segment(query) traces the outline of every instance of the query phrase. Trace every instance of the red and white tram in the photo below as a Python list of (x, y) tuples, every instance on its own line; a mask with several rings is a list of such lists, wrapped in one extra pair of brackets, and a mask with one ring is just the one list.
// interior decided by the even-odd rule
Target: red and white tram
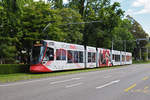
[(131, 64), (132, 64), (132, 53), (126, 52), (121, 52), (119, 51), (106, 49), (93, 47), (87, 46), (86, 49), (86, 51), (83, 45), (71, 44), (70, 43), (58, 42), (50, 40), (44, 40), (42, 41), (36, 41), (36, 43), (34, 43), (32, 50), (30, 71), (33, 72), (49, 72), (61, 70), (77, 69), (90, 68), (106, 66), (118, 65)]

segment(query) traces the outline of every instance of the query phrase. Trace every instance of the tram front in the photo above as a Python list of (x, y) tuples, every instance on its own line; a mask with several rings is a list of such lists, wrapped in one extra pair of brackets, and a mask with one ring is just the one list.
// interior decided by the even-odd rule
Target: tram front
[(42, 64), (42, 62), (46, 53), (47, 47), (47, 43), (43, 41), (36, 41), (33, 46), (32, 48), (31, 57), (30, 72), (37, 72), (35, 73), (40, 72), (51, 72), (47, 67)]

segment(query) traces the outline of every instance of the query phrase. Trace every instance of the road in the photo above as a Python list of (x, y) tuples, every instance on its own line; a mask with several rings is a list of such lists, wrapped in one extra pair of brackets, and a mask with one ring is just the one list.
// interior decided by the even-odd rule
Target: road
[(14, 83), (0, 84), (0, 100), (150, 100), (150, 64), (135, 64), (133, 65), (128, 65), (124, 67), (113, 69), (97, 71), (88, 72), (75, 74), (66, 75), (48, 78), (39, 79), (33, 80), (22, 81)]

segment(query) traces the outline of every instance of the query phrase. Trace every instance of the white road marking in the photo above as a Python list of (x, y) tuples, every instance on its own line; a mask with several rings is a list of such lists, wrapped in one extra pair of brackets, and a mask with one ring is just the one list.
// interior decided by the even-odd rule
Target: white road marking
[(78, 80), (82, 78), (70, 78), (72, 79), (62, 80), (64, 81), (58, 81), (52, 82), (49, 84), (54, 84), (66, 82), (74, 80)]
[(105, 84), (101, 86), (96, 87), (96, 89), (100, 89), (113, 84), (116, 83), (117, 83), (121, 80), (117, 80), (113, 81), (109, 83)]
[(68, 88), (78, 86), (84, 83), (77, 83), (75, 84), (74, 84), (66, 86), (66, 88)]

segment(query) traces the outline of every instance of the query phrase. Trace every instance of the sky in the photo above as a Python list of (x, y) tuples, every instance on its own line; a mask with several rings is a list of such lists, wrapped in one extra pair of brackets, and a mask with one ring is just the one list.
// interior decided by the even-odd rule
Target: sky
[[(112, 4), (114, 2), (120, 2), (121, 6), (121, 8), (125, 11), (125, 15), (129, 15), (131, 16), (137, 21), (141, 24), (146, 33), (148, 33), (150, 37), (150, 0), (111, 0)], [(66, 3), (69, 1), (67, 0), (63, 0), (64, 3)], [(34, 0), (36, 1), (38, 0)], [(46, 1), (48, 0), (44, 0)]]

